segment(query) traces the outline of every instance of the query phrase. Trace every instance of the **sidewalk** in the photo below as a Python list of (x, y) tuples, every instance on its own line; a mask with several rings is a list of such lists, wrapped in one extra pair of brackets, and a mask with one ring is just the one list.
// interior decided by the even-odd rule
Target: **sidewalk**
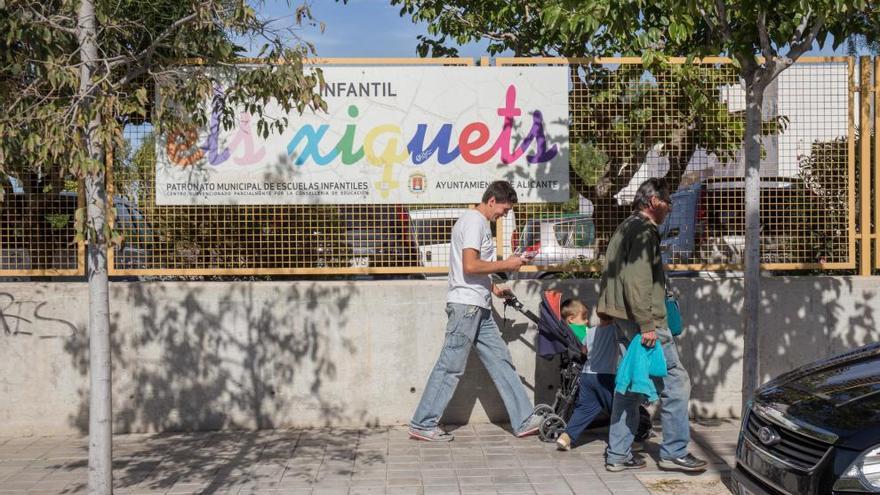
[[(603, 468), (604, 430), (589, 431), (585, 444), (568, 453), (556, 451), (553, 444), (543, 444), (535, 437), (517, 439), (498, 425), (467, 425), (456, 430), (454, 443), (436, 444), (409, 440), (404, 427), (353, 429), (274, 430), (254, 432), (215, 432), (180, 434), (123, 435), (114, 437), (114, 473), (116, 494), (204, 493), (209, 494), (442, 494), (591, 494), (706, 493), (692, 487), (702, 484), (724, 487), (716, 481), (728, 471), (735, 449), (738, 422), (721, 420), (693, 425), (693, 452), (712, 461), (711, 471), (696, 477), (656, 470), (657, 444), (648, 444), (649, 466), (636, 472), (608, 473)], [(0, 438), (0, 494), (78, 494), (87, 492), (87, 439), (66, 437), (33, 437), (25, 438)]]

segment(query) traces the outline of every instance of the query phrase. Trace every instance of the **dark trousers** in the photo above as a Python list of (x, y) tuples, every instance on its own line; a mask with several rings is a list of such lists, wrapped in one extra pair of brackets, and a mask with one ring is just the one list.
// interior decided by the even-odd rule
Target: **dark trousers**
[[(574, 442), (602, 412), (610, 416), (612, 409), (612, 403), (614, 395), (615, 375), (605, 374), (581, 373), (579, 381), (579, 388), (577, 401), (573, 412), (565, 431)], [(651, 425), (650, 415), (644, 407), (640, 407), (639, 429), (636, 437), (637, 441), (644, 439), (650, 431)]]

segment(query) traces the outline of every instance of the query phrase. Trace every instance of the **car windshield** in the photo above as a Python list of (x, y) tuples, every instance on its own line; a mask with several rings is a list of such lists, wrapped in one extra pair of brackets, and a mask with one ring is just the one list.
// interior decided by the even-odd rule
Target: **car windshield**
[(535, 245), (540, 241), (540, 227), (542, 223), (555, 223), (554, 230), (558, 245), (565, 247), (591, 247), (595, 241), (595, 226), (590, 218), (581, 218), (571, 219), (555, 217), (532, 219), (527, 221), (522, 231), (520, 245), (525, 248)]
[(153, 237), (153, 232), (143, 215), (137, 208), (126, 202), (115, 202), (117, 226), (121, 228), (129, 237), (131, 241), (140, 239), (142, 242)]
[(389, 243), (389, 235), (380, 231), (364, 229), (355, 229), (346, 232), (346, 243), (353, 253), (358, 254), (369, 254), (379, 252), (385, 244)]
[(555, 226), (555, 233), (557, 242), (561, 247), (580, 248), (591, 247), (595, 240), (595, 227), (592, 221), (588, 219), (584, 219), (574, 221), (564, 222)]
[(458, 218), (423, 218), (425, 219), (411, 220), (411, 228), (418, 244), (422, 246), (444, 244), (451, 242), (451, 231)]
[(523, 229), (520, 242), (520, 246), (527, 248), (537, 243), (540, 239), (540, 233), (539, 220), (535, 219), (527, 221), (527, 222)]

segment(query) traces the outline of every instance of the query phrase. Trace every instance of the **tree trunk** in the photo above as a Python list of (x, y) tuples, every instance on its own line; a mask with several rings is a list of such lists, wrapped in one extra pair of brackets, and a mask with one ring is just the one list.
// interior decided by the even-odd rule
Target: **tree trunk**
[(107, 267), (107, 241), (104, 231), (106, 215), (106, 192), (104, 187), (103, 148), (96, 135), (100, 125), (99, 112), (92, 108), (95, 89), (93, 81), (97, 65), (98, 53), (96, 34), (95, 4), (93, 0), (82, 0), (78, 13), (78, 37), (82, 62), (81, 66), (80, 97), (85, 115), (93, 115), (83, 137), (89, 152), (89, 157), (100, 165), (97, 172), (89, 172), (85, 179), (87, 209), (88, 255), (90, 395), (89, 418), (89, 494), (112, 495), (112, 461), (110, 336), (109, 327), (109, 293)]
[[(107, 264), (107, 244), (103, 235), (93, 235), (88, 247), (90, 389), (89, 428), (89, 493), (106, 494), (112, 493), (112, 442), (111, 371), (109, 315), (109, 290)], [(86, 179), (86, 187), (88, 223), (98, 232), (102, 232), (105, 221), (106, 194), (103, 174), (90, 174)]]
[(759, 352), (758, 343), (760, 298), (760, 176), (763, 87), (752, 78), (746, 77), (746, 124), (744, 144), (745, 166), (745, 238), (744, 261), (744, 327), (743, 376), (742, 388), (744, 413), (746, 401), (750, 399), (752, 394), (759, 384)]

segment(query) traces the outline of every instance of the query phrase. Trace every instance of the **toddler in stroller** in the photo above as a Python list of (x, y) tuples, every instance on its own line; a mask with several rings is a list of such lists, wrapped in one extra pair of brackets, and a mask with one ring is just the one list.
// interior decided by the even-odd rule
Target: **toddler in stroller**
[[(615, 332), (611, 322), (601, 322), (598, 328), (588, 328), (588, 309), (583, 302), (573, 299), (562, 301), (561, 292), (547, 291), (543, 294), (539, 317), (524, 308), (521, 302), (514, 298), (507, 300), (506, 304), (523, 313), (537, 324), (539, 332), (537, 354), (546, 359), (552, 359), (558, 355), (560, 366), (560, 384), (552, 406), (542, 404), (537, 406), (535, 412), (544, 418), (538, 431), (542, 441), (549, 442), (555, 441), (561, 450), (569, 450), (572, 444), (589, 425), (600, 426), (595, 420), (604, 411), (606, 420), (610, 413), (614, 387), (614, 375), (593, 372), (588, 357), (594, 355), (591, 348), (596, 332)], [(644, 441), (651, 435), (651, 421), (649, 413), (644, 407), (640, 407), (640, 420), (636, 442)]]

